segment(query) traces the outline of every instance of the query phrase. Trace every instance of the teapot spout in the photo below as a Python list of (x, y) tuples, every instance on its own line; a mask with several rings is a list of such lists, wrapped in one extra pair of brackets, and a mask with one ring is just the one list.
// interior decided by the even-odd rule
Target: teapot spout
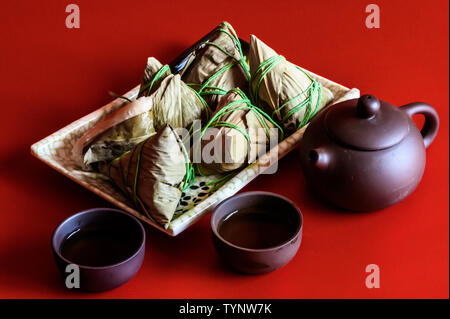
[(324, 148), (320, 147), (319, 148), (315, 148), (310, 151), (308, 155), (310, 160), (311, 164), (321, 170), (326, 170), (329, 165), (330, 161), (330, 157), (328, 153)]

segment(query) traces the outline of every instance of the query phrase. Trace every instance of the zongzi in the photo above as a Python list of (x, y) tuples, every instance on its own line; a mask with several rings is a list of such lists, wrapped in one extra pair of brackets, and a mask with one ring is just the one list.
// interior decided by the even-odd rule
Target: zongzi
[(139, 209), (143, 211), (147, 216), (167, 228), (173, 216), (181, 196), (183, 187), (187, 182), (189, 169), (187, 169), (188, 155), (178, 135), (170, 125), (165, 125), (153, 136), (142, 142), (133, 149), (108, 163), (101, 163), (99, 167), (100, 171), (111, 178), (114, 182), (135, 205)]
[(251, 39), (249, 57), (250, 68), (252, 76), (250, 87), (252, 101), (266, 110), (290, 133), (304, 126), (318, 111), (329, 103), (333, 98), (333, 93), (311, 77), (308, 73), (297, 66), (289, 62), (252, 34)]
[(144, 140), (155, 133), (153, 122), (153, 117), (151, 116), (152, 100), (150, 97), (142, 97), (127, 104), (114, 112), (83, 134), (81, 138), (77, 140), (72, 151), (74, 159), (79, 166), (88, 171), (90, 164), (98, 162), (111, 160), (131, 149)]
[(211, 33), (209, 39), (204, 42), (193, 55), (190, 62), (180, 72), (184, 81), (198, 91), (208, 104), (214, 110), (223, 95), (233, 88), (239, 88), (246, 92), (248, 87), (248, 83), (250, 76), (249, 67), (245, 60), (240, 41), (231, 25), (227, 22), (223, 22)]
[(209, 108), (205, 101), (201, 98), (195, 90), (187, 86), (181, 79), (180, 75), (174, 75), (170, 74), (161, 82), (158, 88), (151, 96), (153, 100), (153, 107), (154, 127), (157, 130), (166, 124), (170, 124), (175, 128), (189, 128), (195, 120), (206, 119), (209, 114)]
[(219, 174), (235, 170), (247, 164), (253, 162), (263, 153), (269, 151), (270, 145), (277, 144), (279, 139), (282, 138), (282, 130), (269, 116), (257, 107), (251, 104), (250, 101), (240, 89), (232, 89), (223, 98), (219, 104), (209, 123), (202, 130), (198, 137), (194, 137), (194, 144), (191, 149), (192, 156), (198, 173), (202, 175)]
[(159, 130), (163, 125), (168, 124), (175, 128), (189, 128), (195, 120), (203, 119), (206, 120), (209, 115), (209, 107), (203, 98), (192, 88), (188, 86), (181, 80), (181, 76), (171, 74), (170, 69), (168, 65), (162, 65), (159, 61), (154, 58), (148, 58), (147, 65), (143, 77), (138, 96), (151, 96), (153, 100), (153, 110), (154, 126), (155, 130)]

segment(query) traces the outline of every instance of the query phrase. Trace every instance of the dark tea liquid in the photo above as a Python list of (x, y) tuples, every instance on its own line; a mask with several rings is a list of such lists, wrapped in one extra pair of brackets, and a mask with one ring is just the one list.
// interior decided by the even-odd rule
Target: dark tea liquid
[(224, 217), (219, 225), (218, 232), (224, 239), (235, 245), (246, 248), (259, 249), (274, 247), (279, 245), (291, 239), (297, 230), (297, 224), (293, 219), (288, 217), (287, 214), (278, 211), (274, 208), (251, 207), (236, 211)]
[(140, 234), (135, 234), (131, 232), (103, 229), (78, 229), (67, 236), (62, 243), (60, 250), (61, 255), (70, 261), (76, 264), (88, 266), (106, 266), (118, 263), (130, 257), (136, 252), (140, 245), (141, 241)]

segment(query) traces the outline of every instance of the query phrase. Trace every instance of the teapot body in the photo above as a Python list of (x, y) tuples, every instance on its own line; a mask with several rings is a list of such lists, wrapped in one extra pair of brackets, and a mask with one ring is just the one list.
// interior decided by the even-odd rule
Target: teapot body
[(422, 178), (426, 161), (426, 150), (423, 137), (412, 120), (408, 115), (408, 132), (400, 142), (392, 146), (378, 150), (361, 150), (336, 140), (328, 134), (325, 119), (327, 112), (336, 105), (328, 108), (316, 116), (307, 127), (300, 145), (300, 155), (301, 165), (307, 182), (315, 194), (326, 201), (342, 208), (355, 211), (368, 211), (381, 209), (399, 202), (409, 195), (417, 186)]

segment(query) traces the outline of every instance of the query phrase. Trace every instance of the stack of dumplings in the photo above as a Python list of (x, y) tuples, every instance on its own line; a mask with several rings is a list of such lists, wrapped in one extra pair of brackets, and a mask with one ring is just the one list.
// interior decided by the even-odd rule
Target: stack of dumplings
[[(249, 45), (241, 41), (230, 24), (224, 21), (202, 39), (184, 59), (184, 64), (178, 69), (160, 63), (155, 57), (148, 58), (137, 96), (96, 124), (79, 138), (73, 148), (73, 158), (81, 170), (96, 171), (108, 177), (111, 181), (134, 205), (139, 211), (165, 228), (169, 227), (182, 195), (194, 181), (196, 176), (220, 175), (224, 178), (235, 174), (269, 150), (271, 137), (276, 136), (279, 141), (306, 125), (315, 114), (334, 99), (332, 92), (318, 82), (307, 72), (288, 61), (255, 36), (251, 36)], [(203, 156), (207, 148), (222, 151), (207, 158)], [(181, 128), (189, 134), (183, 136), (180, 132)], [(196, 123), (201, 125), (196, 131)]]

